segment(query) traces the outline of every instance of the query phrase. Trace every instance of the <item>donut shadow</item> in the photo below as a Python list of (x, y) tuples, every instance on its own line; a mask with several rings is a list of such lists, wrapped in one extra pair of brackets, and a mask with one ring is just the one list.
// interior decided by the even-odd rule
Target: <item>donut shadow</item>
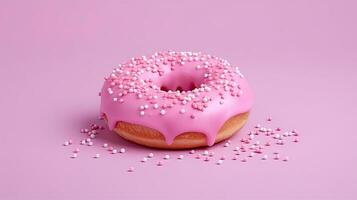
[[(79, 130), (85, 128), (90, 129), (90, 124), (94, 123), (100, 126), (104, 126), (104, 130), (99, 130), (97, 136), (94, 140), (94, 145), (91, 147), (95, 148), (102, 149), (102, 145), (105, 143), (116, 148), (125, 148), (139, 152), (145, 152), (149, 151), (158, 152), (165, 152), (169, 151), (174, 152), (186, 152), (191, 149), (163, 149), (144, 146), (127, 140), (116, 133), (116, 132), (109, 130), (108, 126), (104, 120), (100, 120), (98, 112), (92, 111), (88, 111), (86, 112), (79, 112), (79, 114), (75, 115), (74, 119), (70, 120), (70, 124), (71, 123), (74, 130), (72, 134), (76, 134), (74, 138), (79, 138), (80, 140), (88, 138), (88, 135), (80, 132)], [(217, 143), (212, 146), (206, 146), (194, 148), (194, 149), (199, 150), (206, 150), (210, 149), (213, 150), (222, 146), (228, 140), (224, 140)], [(233, 134), (229, 140), (238, 141), (244, 130), (245, 126)]]

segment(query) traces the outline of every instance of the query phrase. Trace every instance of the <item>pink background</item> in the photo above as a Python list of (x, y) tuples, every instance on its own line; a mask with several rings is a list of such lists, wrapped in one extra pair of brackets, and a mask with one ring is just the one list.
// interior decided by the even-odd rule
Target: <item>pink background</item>
[[(139, 199), (223, 199), (357, 199), (356, 122), (357, 48), (356, 1), (309, 0), (289, 1), (282, 0), (268, 1), (131, 1), (127, 0), (117, 1), (30, 1), (0, 0), (0, 110), (1, 114), (0, 171), (0, 199)], [(97, 96), (105, 76), (117, 64), (137, 55), (142, 55), (165, 49), (202, 51), (225, 58), (235, 65), (239, 65), (250, 82), (257, 98), (247, 128), (264, 120), (268, 115), (272, 115), (277, 125), (288, 128), (297, 128), (302, 134), (301, 143), (290, 147), (286, 151), (292, 157), (289, 162), (260, 161), (229, 163), (220, 166), (204, 164), (190, 159), (179, 162), (173, 161), (160, 168), (147, 162), (143, 168), (138, 161), (150, 151), (163, 156), (167, 151), (150, 150), (124, 141), (112, 133), (107, 133), (101, 140), (129, 149), (126, 154), (115, 157), (105, 154), (104, 150), (97, 146), (85, 148), (77, 159), (69, 159), (72, 147), (61, 147), (62, 142), (70, 138), (77, 142), (83, 136), (77, 131), (97, 119), (99, 100)], [(135, 166), (137, 170), (133, 174), (125, 171), (130, 166)], [(104, 155), (96, 160), (90, 157), (97, 152)], [(173, 156), (183, 152), (168, 152)], [(239, 135), (232, 140), (239, 141)]]

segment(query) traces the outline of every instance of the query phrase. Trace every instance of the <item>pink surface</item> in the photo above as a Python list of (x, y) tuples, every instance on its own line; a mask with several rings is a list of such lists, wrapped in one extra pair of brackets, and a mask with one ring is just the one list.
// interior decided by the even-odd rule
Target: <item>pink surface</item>
[[(0, 199), (144, 199), (196, 199), (200, 197), (213, 199), (356, 199), (357, 166), (355, 122), (356, 118), (357, 52), (356, 3), (352, 1), (222, 1), (214, 3), (205, 1), (120, 1), (57, 1), (4, 1), (0, 1), (0, 70), (1, 92), (0, 105), (2, 130), (0, 148)], [(164, 49), (202, 51), (222, 57), (239, 66), (251, 85), (255, 95), (255, 104), (247, 128), (262, 121), (271, 114), (275, 123), (284, 128), (297, 128), (302, 134), (302, 142), (285, 150), (291, 158), (289, 162), (264, 162), (257, 160), (245, 163), (225, 163), (221, 166), (209, 165), (188, 158), (179, 163), (173, 161), (160, 168), (151, 164), (142, 167), (138, 161), (151, 150), (127, 142), (109, 132), (100, 140), (128, 149), (127, 153), (114, 156), (104, 154), (104, 150), (96, 146), (85, 148), (77, 159), (69, 159), (71, 147), (62, 147), (62, 143), (70, 138), (76, 141), (82, 138), (78, 130), (97, 120), (100, 99), (97, 94), (103, 84), (103, 78), (115, 65), (136, 55), (143, 55)], [(96, 151), (104, 155), (99, 160), (90, 158)], [(125, 171), (131, 165), (137, 169), (132, 174)], [(167, 151), (152, 150), (157, 155), (165, 155)], [(169, 152), (173, 157), (183, 152)], [(224, 149), (215, 147), (218, 154)], [(234, 142), (240, 140), (238, 136), (233, 138)]]

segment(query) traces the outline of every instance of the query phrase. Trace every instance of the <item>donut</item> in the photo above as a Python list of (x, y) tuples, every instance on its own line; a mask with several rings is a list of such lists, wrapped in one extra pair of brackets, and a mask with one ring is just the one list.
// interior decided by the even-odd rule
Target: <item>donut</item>
[(129, 61), (120, 64), (106, 77), (100, 93), (101, 100), (100, 113), (107, 123), (109, 128), (125, 139), (149, 147), (169, 149), (183, 149), (207, 146), (211, 146), (230, 137), (245, 125), (252, 106), (252, 92), (245, 78), (238, 68), (229, 64), (225, 59), (199, 52), (187, 52), (161, 51), (149, 56), (132, 57)]

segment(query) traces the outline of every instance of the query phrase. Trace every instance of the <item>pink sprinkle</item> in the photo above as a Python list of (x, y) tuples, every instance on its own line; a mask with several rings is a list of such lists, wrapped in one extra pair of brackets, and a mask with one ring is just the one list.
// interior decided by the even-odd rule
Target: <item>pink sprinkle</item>
[(80, 151), (80, 150), (81, 149), (77, 148), (72, 152), (77, 153), (81, 152)]

